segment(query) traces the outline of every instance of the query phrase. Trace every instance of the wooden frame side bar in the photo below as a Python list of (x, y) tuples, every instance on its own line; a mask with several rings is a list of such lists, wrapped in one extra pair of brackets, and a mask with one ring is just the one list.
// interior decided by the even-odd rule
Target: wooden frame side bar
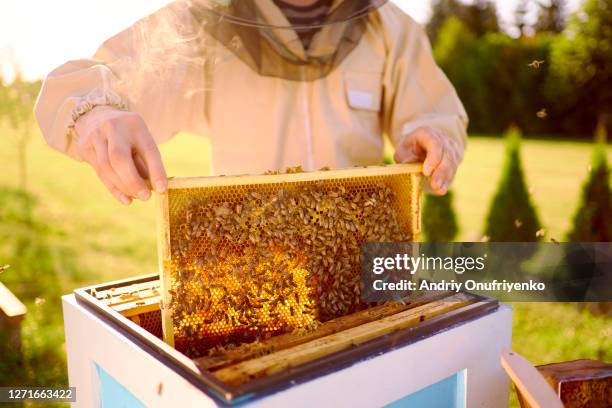
[(171, 311), (168, 306), (171, 300), (171, 296), (169, 291), (171, 287), (171, 278), (170, 274), (166, 272), (165, 267), (171, 256), (170, 251), (170, 240), (168, 198), (168, 192), (161, 194), (157, 194), (156, 200), (157, 210), (157, 235), (158, 257), (158, 265), (160, 277), (161, 301), (160, 305), (161, 309), (163, 340), (174, 348), (174, 336), (172, 316)]

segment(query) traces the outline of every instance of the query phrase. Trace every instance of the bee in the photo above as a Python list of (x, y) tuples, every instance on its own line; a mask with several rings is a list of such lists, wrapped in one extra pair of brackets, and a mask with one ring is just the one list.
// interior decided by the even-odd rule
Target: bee
[(542, 60), (535, 60), (528, 64), (528, 68), (529, 67), (537, 69), (541, 67), (540, 66), (544, 64), (546, 62)]
[(543, 119), (547, 118), (548, 114), (546, 108), (542, 108), (541, 110), (536, 113), (536, 116), (541, 119)]

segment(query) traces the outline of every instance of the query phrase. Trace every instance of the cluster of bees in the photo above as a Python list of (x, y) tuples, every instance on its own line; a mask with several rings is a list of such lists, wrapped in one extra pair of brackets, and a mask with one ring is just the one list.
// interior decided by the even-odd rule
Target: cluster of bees
[(382, 182), (340, 182), (332, 180), (225, 187), (221, 190), (207, 189), (190, 201), (171, 226), (172, 261), (166, 268), (172, 273), (171, 308), (176, 338), (190, 339), (194, 349), (187, 352), (200, 355), (216, 344), (241, 343), (267, 337), (276, 334), (315, 327), (320, 322), (351, 313), (364, 307), (360, 302), (360, 243), (365, 242), (406, 241), (411, 239), (408, 226), (399, 223), (398, 204), (393, 190)]

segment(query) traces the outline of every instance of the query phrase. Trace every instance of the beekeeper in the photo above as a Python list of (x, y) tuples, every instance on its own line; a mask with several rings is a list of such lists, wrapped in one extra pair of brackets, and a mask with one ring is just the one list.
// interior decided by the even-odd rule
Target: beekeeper
[(111, 193), (123, 204), (151, 197), (146, 179), (155, 191), (162, 192), (167, 188), (166, 175), (157, 145), (184, 131), (210, 138), (214, 174), (256, 173), (299, 165), (310, 171), (326, 166), (334, 168), (378, 164), (383, 162), (384, 134), (388, 135), (396, 149), (395, 159), (399, 162), (422, 161), (432, 188), (439, 194), (445, 193), (462, 158), (466, 139), (467, 116), (452, 86), (435, 63), (425, 31), (395, 5), (384, 0), (183, 0), (174, 2), (105, 42), (92, 59), (71, 61), (54, 70), (45, 80), (34, 111), (48, 145), (78, 160), (88, 162)]

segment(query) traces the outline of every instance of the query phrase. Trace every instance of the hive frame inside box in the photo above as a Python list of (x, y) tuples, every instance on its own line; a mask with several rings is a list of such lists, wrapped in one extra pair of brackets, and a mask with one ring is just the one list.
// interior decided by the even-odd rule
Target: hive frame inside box
[(266, 184), (295, 183), (349, 179), (399, 175), (409, 175), (411, 183), (407, 205), (409, 205), (410, 231), (414, 241), (419, 239), (421, 228), (420, 222), (421, 204), (421, 180), (422, 164), (400, 164), (396, 165), (359, 167), (347, 169), (283, 174), (227, 176), (184, 178), (169, 178), (168, 192), (158, 195), (157, 227), (159, 266), (161, 279), (162, 299), (162, 328), (165, 342), (173, 346), (175, 341), (172, 314), (170, 308), (163, 305), (170, 305), (171, 297), (169, 290), (172, 284), (171, 275), (166, 269), (166, 265), (171, 259), (170, 215), (169, 194), (172, 190), (240, 186), (244, 185), (251, 186)]
[(121, 313), (104, 303), (96, 294), (106, 290), (118, 290), (159, 280), (157, 273), (140, 277), (91, 286), (75, 290), (76, 299), (138, 346), (176, 372), (196, 387), (222, 404), (234, 404), (260, 398), (279, 390), (305, 382), (345, 368), (370, 357), (401, 348), (451, 328), (474, 320), (498, 310), (499, 304), (495, 299), (475, 294), (466, 293), (474, 302), (434, 317), (421, 320), (416, 324), (370, 340), (355, 346), (325, 355), (317, 359), (265, 377), (255, 379), (239, 385), (228, 385), (217, 378), (212, 372), (199, 368), (195, 362), (136, 323), (133, 318), (139, 314), (133, 310), (149, 313), (149, 305), (142, 307), (137, 306), (130, 310), (126, 309)]

